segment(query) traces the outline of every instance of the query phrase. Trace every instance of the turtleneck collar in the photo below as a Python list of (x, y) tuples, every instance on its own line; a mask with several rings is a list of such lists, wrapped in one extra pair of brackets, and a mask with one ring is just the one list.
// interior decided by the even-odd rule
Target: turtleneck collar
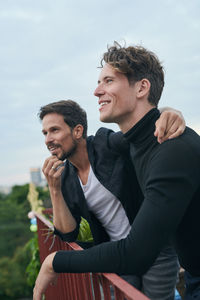
[(160, 114), (159, 110), (157, 108), (153, 108), (138, 122), (137, 122), (135, 126), (132, 127), (129, 131), (124, 134), (124, 137), (130, 142), (134, 144), (140, 144), (148, 140), (153, 140), (157, 138), (153, 134), (155, 130), (155, 123), (158, 118), (159, 118)]

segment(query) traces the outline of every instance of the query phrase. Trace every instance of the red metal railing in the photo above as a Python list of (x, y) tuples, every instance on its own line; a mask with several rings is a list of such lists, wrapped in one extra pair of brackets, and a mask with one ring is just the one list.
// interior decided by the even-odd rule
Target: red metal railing
[[(136, 289), (131, 285), (115, 274), (101, 273), (91, 273), (73, 274), (65, 273), (60, 275), (56, 286), (49, 286), (45, 294), (45, 300), (103, 300), (101, 299), (108, 300), (114, 299), (121, 300), (127, 299), (128, 300), (150, 300), (146, 296)], [(34, 213), (37, 219), (38, 233), (38, 239), (40, 254), (40, 260), (42, 264), (47, 255), (54, 251), (63, 250), (69, 251), (78, 250), (83, 250), (75, 243), (68, 243), (61, 241), (58, 237), (47, 233), (53, 229), (51, 222), (47, 220), (44, 216)]]

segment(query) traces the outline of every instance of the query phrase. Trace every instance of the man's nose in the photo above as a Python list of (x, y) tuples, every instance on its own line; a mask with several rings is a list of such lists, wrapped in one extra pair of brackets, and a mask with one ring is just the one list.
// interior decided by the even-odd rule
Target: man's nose
[(45, 139), (45, 144), (47, 145), (51, 142), (53, 142), (53, 138), (51, 134), (46, 134)]
[(94, 92), (94, 95), (98, 97), (104, 94), (104, 90), (102, 89), (101, 85), (98, 85)]

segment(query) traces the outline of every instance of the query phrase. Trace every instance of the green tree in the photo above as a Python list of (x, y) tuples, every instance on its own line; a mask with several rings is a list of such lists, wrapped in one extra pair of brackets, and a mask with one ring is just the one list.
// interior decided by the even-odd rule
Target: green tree
[(26, 245), (23, 247), (18, 247), (15, 252), (14, 256), (12, 258), (6, 257), (1, 258), (0, 261), (0, 298), (7, 297), (7, 299), (16, 299), (20, 297), (22, 297), (31, 296), (32, 292), (32, 288), (27, 285), (27, 280), (26, 267), (29, 262), (31, 258), (30, 251), (29, 253), (28, 249)]
[[(28, 200), (28, 194), (30, 194), (30, 184), (26, 184), (21, 186), (17, 185), (12, 188), (11, 192), (7, 195), (0, 193), (0, 299), (5, 300), (12, 299), (16, 299), (20, 297), (27, 297), (32, 295), (32, 288), (39, 270), (40, 265), (39, 258), (39, 253), (37, 241), (37, 234), (30, 231), (30, 221), (27, 216), (29, 211), (32, 209)], [(42, 202), (44, 201), (48, 202), (50, 197), (48, 188), (37, 187), (37, 188), (32, 187), (31, 193), (38, 204), (38, 207), (42, 208)]]
[(29, 229), (30, 224), (28, 219), (27, 214), (30, 209), (30, 206), (27, 200), (27, 194), (28, 192), (27, 185), (22, 186), (17, 186), (13, 187), (11, 193), (4, 197), (0, 201), (0, 257), (7, 256), (13, 256), (15, 249), (19, 246), (24, 245), (31, 236), (31, 233)]
[(26, 245), (27, 241), (29, 241), (33, 234), (30, 230), (30, 222), (27, 215), (30, 210), (30, 205), (27, 199), (29, 188), (29, 184), (19, 186), (14, 186), (9, 194), (7, 195), (0, 194), (0, 266), (0, 299), (16, 299), (19, 297), (24, 297), (32, 295), (32, 288), (27, 285), (27, 278), (26, 269), (31, 259), (30, 249)]
[[(11, 191), (6, 198), (12, 202), (16, 202), (15, 203), (20, 205), (25, 211), (26, 212), (28, 212), (30, 209), (30, 205), (28, 201), (27, 202), (27, 197), (29, 190), (29, 184), (24, 184), (26, 185), (17, 185), (13, 186)], [(24, 220), (26, 219), (27, 215), (24, 214)]]
[(8, 198), (12, 201), (14, 201), (19, 204), (22, 203), (27, 202), (27, 196), (29, 189), (29, 184), (24, 184), (26, 185), (17, 185), (13, 186), (11, 192), (9, 193), (7, 198)]
[(5, 199), (6, 197), (6, 195), (5, 194), (0, 192), (0, 201)]
[(37, 233), (34, 233), (34, 234), (33, 238), (29, 240), (25, 247), (26, 247), (26, 251), (31, 255), (31, 258), (28, 265), (27, 266), (26, 270), (27, 276), (27, 284), (31, 287), (33, 288), (35, 281), (39, 272), (40, 266), (39, 249), (38, 242), (38, 238)]

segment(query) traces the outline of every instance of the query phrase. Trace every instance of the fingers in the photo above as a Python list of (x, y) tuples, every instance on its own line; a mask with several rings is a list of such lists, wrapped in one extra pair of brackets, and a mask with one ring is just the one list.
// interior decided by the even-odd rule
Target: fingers
[(44, 163), (42, 170), (45, 175), (45, 171), (50, 170), (50, 168), (54, 165), (52, 164), (58, 160), (56, 156), (52, 156), (48, 158), (47, 158)]
[(166, 132), (168, 121), (167, 117), (163, 113), (160, 117), (156, 122), (155, 124), (156, 128), (155, 132), (154, 133), (154, 134), (157, 138), (157, 140), (160, 144), (161, 143), (166, 133)]
[(161, 137), (160, 138), (161, 142), (163, 142), (169, 139), (171, 139), (175, 138), (179, 136), (184, 132), (185, 128), (185, 121), (181, 119), (176, 119), (178, 118), (169, 120), (168, 125), (166, 129), (166, 130), (165, 134)]
[(164, 111), (161, 115), (159, 119), (155, 122), (156, 128), (154, 134), (157, 138), (157, 140), (160, 144), (168, 139), (176, 138), (177, 137), (183, 133), (185, 129), (185, 121), (181, 113), (180, 112), (172, 111)]
[(64, 164), (63, 161), (59, 160), (58, 159), (57, 157), (53, 156), (50, 157), (46, 159), (42, 169), (43, 172), (46, 177), (50, 176), (59, 175), (61, 174), (64, 168)]
[(52, 164), (54, 165), (51, 167), (52, 170), (57, 171), (62, 167), (64, 167), (64, 163), (62, 161), (58, 161)]
[(159, 138), (159, 142), (161, 143), (171, 138), (176, 137), (180, 135), (179, 127), (177, 127), (177, 126), (175, 123), (171, 125), (170, 129), (168, 129), (168, 131), (163, 134), (161, 138), (161, 135)]
[(175, 118), (173, 125), (170, 131), (169, 138), (170, 139), (175, 138), (182, 134), (184, 131), (186, 127), (185, 121), (180, 111), (179, 113), (179, 117)]
[(176, 137), (180, 135), (180, 131), (179, 128), (176, 123), (172, 124), (170, 123), (169, 125), (169, 122), (167, 126), (166, 124), (166, 127), (159, 125), (155, 132), (155, 136), (157, 136), (157, 140), (160, 144), (161, 143), (171, 138)]
[[(177, 137), (181, 135), (184, 131), (185, 129), (185, 125), (180, 125), (182, 126), (177, 127), (177, 129), (173, 131), (169, 134), (168, 139), (172, 139)], [(174, 127), (175, 129), (175, 126)]]
[(43, 173), (44, 174), (48, 184), (49, 188), (49, 189), (53, 189), (60, 190), (61, 184), (61, 175), (64, 169), (64, 165), (63, 161), (59, 160), (56, 156), (52, 156), (48, 158), (45, 161), (42, 169)]

